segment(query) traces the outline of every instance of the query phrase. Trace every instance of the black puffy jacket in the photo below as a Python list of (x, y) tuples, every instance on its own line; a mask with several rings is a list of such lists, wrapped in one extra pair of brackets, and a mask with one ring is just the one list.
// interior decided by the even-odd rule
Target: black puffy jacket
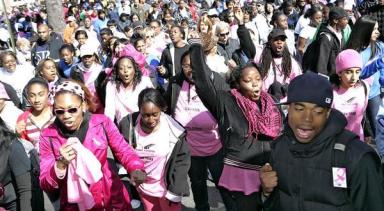
[[(264, 205), (264, 211), (369, 211), (380, 211), (384, 210), (384, 193), (383, 174), (379, 158), (375, 151), (368, 145), (359, 140), (357, 135), (344, 129), (347, 123), (345, 118), (338, 110), (332, 110), (327, 122), (322, 131), (315, 137), (311, 143), (305, 144), (301, 144), (297, 141), (289, 127), (284, 131), (284, 134), (277, 139), (272, 146), (271, 163), (273, 170), (277, 172), (278, 180), (278, 185), (272, 194), (267, 200)], [(347, 188), (337, 188), (333, 187), (332, 167), (346, 168)], [(336, 143), (342, 142), (347, 144), (342, 155), (336, 156)]]

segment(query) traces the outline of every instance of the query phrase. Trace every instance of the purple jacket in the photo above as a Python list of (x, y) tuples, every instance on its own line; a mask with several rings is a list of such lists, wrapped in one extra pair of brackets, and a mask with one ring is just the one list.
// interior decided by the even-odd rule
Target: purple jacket
[[(104, 115), (92, 114), (89, 122), (89, 126), (86, 137), (83, 143), (84, 147), (90, 150), (101, 163), (103, 175), (102, 179), (89, 187), (90, 191), (95, 199), (95, 207), (91, 210), (131, 210), (129, 196), (121, 180), (115, 173), (110, 170), (110, 166), (107, 161), (107, 156), (108, 146), (110, 147), (114, 155), (129, 172), (139, 169), (143, 169), (144, 165), (134, 151), (131, 146), (129, 146), (112, 121)], [(67, 140), (59, 133), (55, 124), (51, 125), (42, 131), (40, 142), (40, 167), (41, 171), (40, 178), (40, 185), (43, 190), (48, 192), (60, 190), (60, 204), (61, 210), (70, 211), (78, 210), (77, 204), (69, 204), (67, 201), (67, 177), (61, 180), (57, 178), (54, 167), (56, 160), (60, 157), (59, 150), (60, 146), (64, 144)]]

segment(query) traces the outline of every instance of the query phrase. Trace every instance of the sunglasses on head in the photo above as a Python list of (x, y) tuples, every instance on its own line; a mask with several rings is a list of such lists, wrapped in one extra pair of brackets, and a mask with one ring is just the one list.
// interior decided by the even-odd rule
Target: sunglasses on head
[(77, 106), (79, 107), (75, 107), (67, 109), (54, 109), (55, 116), (56, 115), (62, 115), (66, 113), (67, 111), (70, 115), (71, 114), (77, 113), (81, 105)]
[(229, 32), (225, 33), (220, 33), (219, 35), (223, 37), (226, 36), (230, 35), (229, 34)]

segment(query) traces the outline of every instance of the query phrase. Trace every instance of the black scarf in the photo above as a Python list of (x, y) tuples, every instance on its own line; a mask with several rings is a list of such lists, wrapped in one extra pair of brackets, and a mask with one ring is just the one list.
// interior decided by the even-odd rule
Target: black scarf
[[(3, 126), (2, 127), (0, 133), (1, 134), (0, 147), (0, 163), (1, 161), (0, 170), (0, 183), (2, 183), (2, 185), (6, 185), (11, 179), (10, 174), (9, 175), (10, 171), (8, 164), (8, 160), (10, 155), (11, 149), (10, 149), (12, 141), (17, 139), (16, 135), (11, 132)], [(4, 124), (1, 119), (0, 117), (0, 121)]]
[(84, 142), (89, 126), (89, 122), (91, 115), (91, 113), (87, 112), (84, 113), (83, 121), (82, 121), (78, 130), (72, 131), (68, 130), (58, 119), (57, 117), (54, 122), (62, 136), (67, 139), (71, 137), (75, 137), (79, 139), (82, 144)]

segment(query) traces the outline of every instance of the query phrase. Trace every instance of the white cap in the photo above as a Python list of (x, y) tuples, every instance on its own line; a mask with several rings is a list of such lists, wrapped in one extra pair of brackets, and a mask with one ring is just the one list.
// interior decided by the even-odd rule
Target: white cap
[(72, 22), (76, 21), (76, 18), (74, 16), (70, 16), (67, 18), (67, 22)]
[(82, 57), (88, 55), (93, 55), (97, 53), (97, 52), (96, 48), (92, 46), (87, 43), (83, 45), (80, 48), (80, 57)]
[(355, 5), (355, 2), (352, 0), (345, 0), (344, 3), (344, 9), (347, 10), (352, 10)]
[(208, 16), (213, 16), (214, 15), (218, 16), (218, 13), (216, 9), (210, 9), (208, 12)]

